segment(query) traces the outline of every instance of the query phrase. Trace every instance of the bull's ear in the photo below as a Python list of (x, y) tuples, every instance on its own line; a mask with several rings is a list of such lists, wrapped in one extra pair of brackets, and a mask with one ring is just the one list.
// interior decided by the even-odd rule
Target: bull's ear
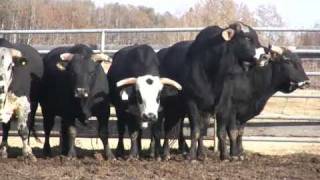
[(60, 61), (58, 63), (57, 61), (56, 67), (59, 69), (57, 70), (64, 71), (66, 70), (66, 63), (64, 63)]
[(172, 86), (168, 85), (164, 85), (163, 89), (162, 90), (160, 95), (162, 99), (163, 98), (173, 96), (174, 96), (178, 95), (179, 91), (179, 90)]
[(16, 49), (11, 48), (10, 51), (11, 54), (13, 58), (22, 58), (22, 54), (21, 51), (20, 51)]
[(235, 33), (235, 31), (233, 29), (229, 28), (227, 29), (226, 29), (222, 32), (221, 36), (222, 34), (222, 38), (226, 41), (229, 41), (234, 37)]
[(59, 69), (57, 70), (64, 71), (66, 70), (66, 67), (69, 61), (70, 62), (72, 60), (75, 55), (76, 54), (70, 53), (63, 53), (61, 54), (60, 55), (60, 60), (57, 62), (56, 67)]
[(73, 53), (62, 53), (64, 54), (60, 54), (60, 59), (63, 61), (71, 61), (73, 59), (74, 55)]

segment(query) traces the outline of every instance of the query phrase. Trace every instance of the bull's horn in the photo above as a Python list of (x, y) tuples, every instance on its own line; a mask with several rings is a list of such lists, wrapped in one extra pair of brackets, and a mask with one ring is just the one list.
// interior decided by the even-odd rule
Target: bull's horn
[(271, 47), (271, 51), (278, 53), (280, 55), (284, 54), (283, 53), (283, 49), (281, 47), (275, 46), (272, 45)]
[(235, 35), (235, 31), (233, 29), (229, 28), (227, 29), (222, 32), (222, 36), (225, 41), (230, 41), (233, 37)]
[(61, 60), (65, 61), (69, 61), (72, 60), (73, 56), (74, 58), (74, 54), (70, 53), (64, 53), (60, 55)]
[(101, 61), (110, 62), (112, 61), (110, 57), (108, 55), (101, 53), (99, 54), (93, 54), (91, 57), (91, 59), (95, 62)]
[(11, 48), (10, 50), (12, 57), (18, 58), (22, 58), (22, 54), (21, 51), (17, 50), (18, 49), (13, 49)]
[(121, 80), (116, 83), (117, 88), (118, 87), (122, 87), (122, 86), (135, 84), (137, 80), (137, 78), (131, 77), (130, 78), (126, 78)]
[(182, 90), (182, 86), (177, 82), (171, 79), (167, 78), (160, 78), (160, 82), (165, 85), (170, 85), (178, 89), (178, 90)]

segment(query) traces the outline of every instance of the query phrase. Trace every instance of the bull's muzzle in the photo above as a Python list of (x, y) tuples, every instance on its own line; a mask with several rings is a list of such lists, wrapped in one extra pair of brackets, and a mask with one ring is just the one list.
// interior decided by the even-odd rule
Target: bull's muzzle
[(75, 92), (74, 93), (75, 97), (78, 98), (88, 98), (89, 94), (89, 91), (87, 89), (83, 88), (76, 88)]

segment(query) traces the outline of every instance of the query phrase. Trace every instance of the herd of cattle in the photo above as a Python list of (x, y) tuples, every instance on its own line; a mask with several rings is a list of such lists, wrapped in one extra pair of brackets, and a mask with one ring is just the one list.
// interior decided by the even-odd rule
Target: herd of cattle
[[(124, 152), (123, 140), (126, 126), (131, 140), (129, 159), (138, 159), (141, 148), (141, 134), (144, 129), (150, 127), (152, 133), (150, 150), (150, 155), (158, 160), (162, 158), (166, 160), (170, 159), (170, 152), (168, 140), (170, 133), (176, 129), (185, 117), (189, 117), (191, 133), (191, 143), (188, 156), (189, 160), (194, 160), (204, 155), (203, 137), (206, 133), (210, 116), (215, 115), (217, 122), (217, 133), (221, 160), (227, 160), (229, 156), (233, 160), (242, 160), (244, 153), (242, 145), (242, 137), (245, 125), (247, 121), (260, 113), (270, 97), (278, 91), (289, 93), (298, 88), (306, 88), (309, 84), (309, 80), (304, 71), (299, 57), (286, 48), (273, 46), (264, 47), (260, 44), (257, 34), (251, 27), (240, 22), (236, 22), (225, 28), (210, 26), (202, 30), (194, 40), (179, 42), (167, 48), (161, 49), (157, 54), (149, 45), (135, 45), (123, 48), (113, 55), (112, 61), (108, 56), (101, 54), (94, 54), (91, 48), (81, 43), (72, 47), (59, 47), (52, 50), (42, 58), (35, 49), (28, 45), (11, 43), (0, 38), (0, 120), (3, 125), (3, 134), (0, 149), (1, 157), (6, 158), (8, 145), (7, 141), (11, 121), (16, 120), (19, 135), (23, 143), (22, 154), (26, 157), (36, 160), (28, 141), (28, 135), (32, 134), (38, 139), (34, 126), (34, 119), (36, 110), (39, 102), (42, 109), (45, 138), (43, 153), (47, 156), (51, 156), (50, 133), (54, 124), (55, 116), (61, 116), (61, 154), (76, 157), (75, 144), (76, 133), (75, 120), (85, 124), (91, 115), (98, 118), (98, 134), (104, 145), (104, 154), (107, 159), (115, 159), (108, 142), (108, 122), (110, 114), (110, 105), (114, 105), (116, 112), (119, 142), (116, 151), (118, 156), (123, 156)], [(226, 138), (227, 134), (230, 142), (230, 152), (228, 156), (226, 145)], [(182, 133), (180, 133), (179, 141), (180, 146), (186, 146)], [(162, 149), (160, 141), (163, 126), (164, 142)]]

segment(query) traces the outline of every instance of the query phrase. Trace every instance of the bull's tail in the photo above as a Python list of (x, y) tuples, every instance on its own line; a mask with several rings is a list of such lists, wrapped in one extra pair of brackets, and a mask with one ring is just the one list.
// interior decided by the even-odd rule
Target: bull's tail
[(27, 123), (29, 131), (28, 136), (28, 144), (30, 144), (30, 138), (31, 134), (33, 135), (36, 141), (36, 142), (41, 143), (42, 143), (42, 142), (39, 137), (34, 127), (35, 127), (35, 118), (37, 107), (38, 104), (36, 103), (32, 103), (31, 106), (31, 112), (29, 114), (28, 121)]

